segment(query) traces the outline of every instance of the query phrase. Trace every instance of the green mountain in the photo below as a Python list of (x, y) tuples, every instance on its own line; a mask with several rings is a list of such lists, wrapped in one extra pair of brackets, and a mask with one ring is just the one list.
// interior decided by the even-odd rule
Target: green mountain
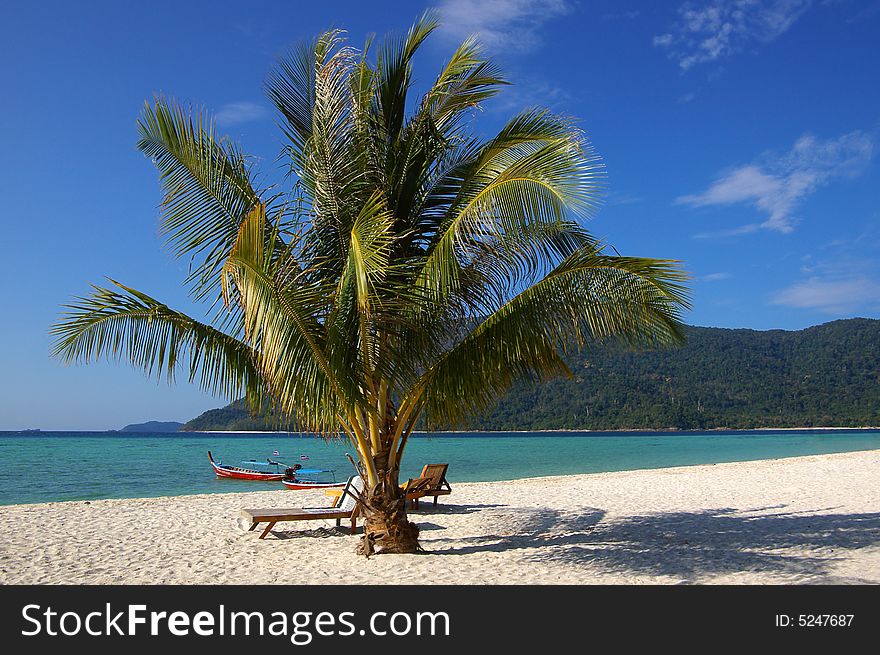
[(154, 421), (147, 421), (149, 422), (128, 425), (124, 427), (119, 431), (123, 432), (156, 433), (176, 432), (181, 430), (184, 424), (173, 421), (166, 422)]
[[(468, 427), (475, 430), (614, 429), (690, 429), (880, 425), (880, 320), (853, 319), (836, 321), (798, 331), (733, 329), (689, 327), (687, 345), (670, 351), (634, 352), (618, 347), (596, 347), (566, 356), (574, 377), (541, 384), (521, 383), (511, 390), (493, 408)], [(205, 413), (185, 424), (182, 430), (244, 430), (277, 429), (275, 423), (250, 418), (240, 402)]]

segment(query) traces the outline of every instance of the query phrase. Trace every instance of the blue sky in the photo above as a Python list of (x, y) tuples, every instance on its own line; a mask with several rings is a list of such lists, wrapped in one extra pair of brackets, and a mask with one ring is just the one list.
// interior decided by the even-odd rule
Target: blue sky
[(5, 274), (0, 281), (4, 310), (0, 330), (0, 429), (107, 429), (142, 420), (185, 420), (223, 402), (186, 385), (147, 380), (128, 366), (109, 363), (69, 368), (49, 359), (48, 330), (61, 304), (107, 275), (150, 293), (174, 307), (197, 313), (180, 284), (186, 268), (163, 248), (157, 227), (159, 191), (154, 169), (135, 148), (135, 122), (144, 100), (159, 92), (213, 110), (221, 127), (257, 158), (269, 177), (275, 176), (280, 137), (260, 86), (275, 57), (297, 42), (331, 26), (348, 29), (353, 44), (362, 45), (368, 33), (404, 30), (425, 6), (438, 7), (445, 25), (420, 55), (417, 78), (429, 82), (456, 42), (476, 31), (515, 84), (485, 108), (477, 124), (488, 133), (519, 107), (540, 104), (576, 117), (608, 165), (606, 205), (591, 222), (591, 229), (626, 254), (682, 259), (693, 276), (694, 305), (687, 322), (706, 326), (797, 329), (842, 317), (880, 317), (880, 83), (880, 0), (704, 0), (659, 2), (564, 0), (438, 0), (434, 2), (155, 2), (7, 3), (0, 22), (2, 151), (0, 158)]

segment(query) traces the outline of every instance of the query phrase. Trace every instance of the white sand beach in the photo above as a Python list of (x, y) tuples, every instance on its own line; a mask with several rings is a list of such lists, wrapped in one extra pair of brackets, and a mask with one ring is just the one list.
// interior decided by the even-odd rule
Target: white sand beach
[(425, 555), (380, 555), (367, 560), (354, 554), (359, 537), (335, 529), (330, 522), (280, 523), (266, 540), (241, 528), (238, 517), (241, 507), (322, 506), (325, 498), (318, 492), (275, 491), (140, 499), (65, 502), (0, 507), (0, 582), (7, 584), (44, 583), (135, 584), (320, 583), (589, 584), (759, 583), (764, 584), (880, 583), (880, 450), (776, 460), (456, 485), (454, 469), (448, 473), (454, 491), (435, 508), (429, 502), (411, 516), (420, 526)]

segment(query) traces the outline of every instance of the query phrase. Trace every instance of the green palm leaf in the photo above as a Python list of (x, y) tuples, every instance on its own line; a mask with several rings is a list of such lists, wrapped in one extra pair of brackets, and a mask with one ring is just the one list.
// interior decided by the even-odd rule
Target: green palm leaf
[(598, 251), (585, 248), (571, 255), (539, 282), (522, 291), (483, 320), (429, 369), (415, 386), (416, 394), (423, 394), (427, 418), (430, 425), (455, 425), (483, 410), (515, 381), (527, 378), (539, 380), (567, 372), (558, 353), (573, 345), (595, 344), (612, 339), (620, 339), (632, 346), (663, 347), (679, 343), (685, 339), (678, 309), (690, 307), (684, 283), (688, 276), (677, 269), (677, 262), (608, 256)]
[(236, 236), (239, 224), (247, 213), (260, 199), (251, 182), (250, 175), (244, 156), (234, 144), (216, 136), (213, 123), (201, 113), (191, 114), (168, 100), (159, 98), (153, 105), (146, 104), (138, 123), (140, 137), (137, 147), (153, 161), (159, 170), (163, 191), (161, 226), (173, 251), (179, 256), (191, 255), (194, 265), (187, 283), (191, 284), (197, 297), (202, 298), (216, 290), (218, 274)]
[(69, 364), (91, 362), (101, 358), (124, 359), (149, 375), (164, 375), (171, 381), (182, 368), (186, 372), (188, 381), (197, 383), (204, 391), (232, 399), (245, 396), (253, 408), (264, 407), (266, 399), (262, 379), (257, 370), (257, 352), (237, 339), (172, 309), (147, 295), (112, 280), (117, 290), (95, 286), (91, 294), (65, 306), (67, 310), (49, 332), (56, 340), (52, 354)]

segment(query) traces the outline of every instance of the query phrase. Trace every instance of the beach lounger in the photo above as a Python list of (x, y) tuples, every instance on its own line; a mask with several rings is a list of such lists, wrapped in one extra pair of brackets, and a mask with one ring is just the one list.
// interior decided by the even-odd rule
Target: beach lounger
[[(417, 502), (418, 494), (429, 487), (432, 481), (430, 477), (418, 477), (420, 478), (410, 479), (405, 483), (400, 485), (401, 490), (406, 494), (406, 499), (415, 503), (414, 507), (417, 506)], [(337, 502), (343, 491), (342, 489), (325, 489), (324, 494)]]
[(358, 476), (353, 476), (348, 482), (334, 505), (330, 507), (314, 508), (245, 509), (241, 511), (241, 515), (252, 523), (248, 531), (253, 531), (260, 523), (267, 522), (267, 526), (263, 531), (259, 538), (264, 539), (278, 521), (288, 521), (327, 519), (335, 519), (338, 527), (342, 520), (350, 520), (352, 534), (356, 529), (356, 523), (359, 510), (359, 496), (363, 489), (363, 480)]
[(452, 489), (445, 477), (449, 464), (425, 464), (420, 477), (409, 481), (405, 487), (406, 498), (410, 500), (414, 509), (418, 509), (420, 497), (434, 496), (434, 505), (437, 505), (439, 495), (447, 495), (451, 493)]
[(415, 509), (418, 505), (419, 494), (430, 486), (432, 481), (430, 477), (419, 477), (414, 479), (410, 479), (405, 483), (400, 485), (401, 488), (405, 495), (405, 499), (411, 502), (411, 506)]

